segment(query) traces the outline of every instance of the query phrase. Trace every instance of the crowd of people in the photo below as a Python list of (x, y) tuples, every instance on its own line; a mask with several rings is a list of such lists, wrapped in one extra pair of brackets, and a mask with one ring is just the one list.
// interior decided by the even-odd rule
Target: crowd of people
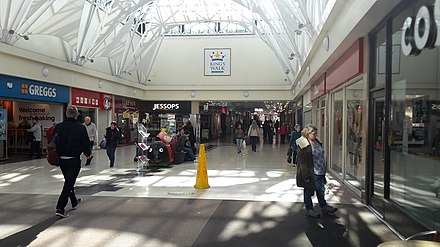
[[(234, 131), (234, 140), (236, 144), (237, 153), (241, 155), (248, 139), (252, 152), (257, 152), (257, 146), (260, 141), (266, 144), (278, 143), (283, 144), (288, 144), (288, 162), (297, 167), (296, 180), (296, 186), (304, 188), (304, 204), (307, 216), (318, 217), (322, 214), (333, 214), (338, 210), (328, 205), (324, 197), (326, 180), (326, 163), (322, 144), (317, 137), (317, 128), (312, 125), (306, 125), (303, 130), (299, 124), (292, 125), (270, 120), (259, 123), (258, 119), (253, 119), (249, 127), (244, 128), (241, 122), (236, 123)], [(48, 143), (55, 137), (60, 168), (65, 180), (63, 187), (56, 206), (56, 216), (63, 218), (68, 217), (65, 208), (70, 198), (72, 209), (76, 209), (81, 201), (75, 194), (74, 186), (81, 168), (81, 154), (85, 155), (86, 159), (85, 166), (90, 165), (93, 157), (92, 153), (93, 147), (98, 143), (97, 128), (90, 116), (86, 116), (83, 122), (77, 120), (79, 113), (75, 106), (68, 106), (65, 120), (58, 124), (54, 122), (47, 132)], [(169, 141), (176, 143), (176, 151), (185, 153), (185, 160), (196, 160), (197, 150), (194, 129), (190, 121), (187, 121)], [(109, 161), (109, 167), (115, 167), (115, 151), (123, 135), (114, 121), (106, 128), (104, 138), (100, 144), (101, 148), (105, 148)], [(30, 156), (37, 154), (37, 159), (41, 157), (42, 128), (37, 117), (33, 117), (32, 125), (24, 126), (30, 136)], [(311, 197), (316, 193), (321, 210), (321, 214), (314, 209)]]

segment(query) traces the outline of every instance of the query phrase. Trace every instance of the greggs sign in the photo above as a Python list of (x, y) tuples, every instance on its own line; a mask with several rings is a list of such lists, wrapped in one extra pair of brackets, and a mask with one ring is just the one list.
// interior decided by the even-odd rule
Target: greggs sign
[(417, 17), (407, 17), (403, 24), (402, 33), (402, 39), (401, 41), (403, 54), (407, 56), (412, 55), (416, 56), (416, 55), (420, 54), (423, 49), (428, 48), (433, 48), (440, 45), (440, 0), (436, 0), (434, 6), (428, 6), (424, 5), (420, 7), (416, 16)]

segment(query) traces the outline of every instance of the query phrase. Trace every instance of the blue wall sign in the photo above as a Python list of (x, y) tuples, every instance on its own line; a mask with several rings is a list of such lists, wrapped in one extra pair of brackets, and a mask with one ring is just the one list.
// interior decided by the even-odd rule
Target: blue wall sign
[(69, 87), (63, 86), (37, 81), (15, 77), (9, 76), (0, 75), (0, 97), (14, 98), (19, 99), (26, 99), (51, 102), (68, 103), (70, 100)]

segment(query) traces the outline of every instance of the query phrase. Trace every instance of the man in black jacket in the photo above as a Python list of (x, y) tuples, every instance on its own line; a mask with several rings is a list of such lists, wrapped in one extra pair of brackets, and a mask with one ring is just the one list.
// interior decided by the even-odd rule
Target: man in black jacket
[(74, 191), (74, 186), (80, 171), (81, 165), (80, 154), (84, 153), (88, 159), (91, 156), (90, 143), (86, 128), (76, 120), (79, 114), (78, 109), (74, 106), (68, 106), (66, 112), (67, 119), (61, 123), (56, 125), (54, 132), (57, 134), (56, 141), (56, 149), (59, 156), (59, 164), (65, 180), (63, 188), (58, 200), (56, 208), (56, 216), (63, 218), (67, 217), (68, 215), (65, 210), (69, 197), (72, 205), (72, 209), (76, 209), (81, 200), (80, 198), (76, 198)]

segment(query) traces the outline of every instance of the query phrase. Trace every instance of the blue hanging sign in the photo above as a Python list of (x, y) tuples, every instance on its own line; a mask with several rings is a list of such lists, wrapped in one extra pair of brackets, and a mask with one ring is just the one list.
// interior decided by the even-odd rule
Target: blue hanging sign
[(69, 92), (69, 87), (51, 84), (49, 83), (20, 78), (16, 77), (6, 76), (0, 76), (0, 97), (14, 98), (19, 99), (25, 99), (43, 101), (64, 103), (68, 103), (70, 101)]

